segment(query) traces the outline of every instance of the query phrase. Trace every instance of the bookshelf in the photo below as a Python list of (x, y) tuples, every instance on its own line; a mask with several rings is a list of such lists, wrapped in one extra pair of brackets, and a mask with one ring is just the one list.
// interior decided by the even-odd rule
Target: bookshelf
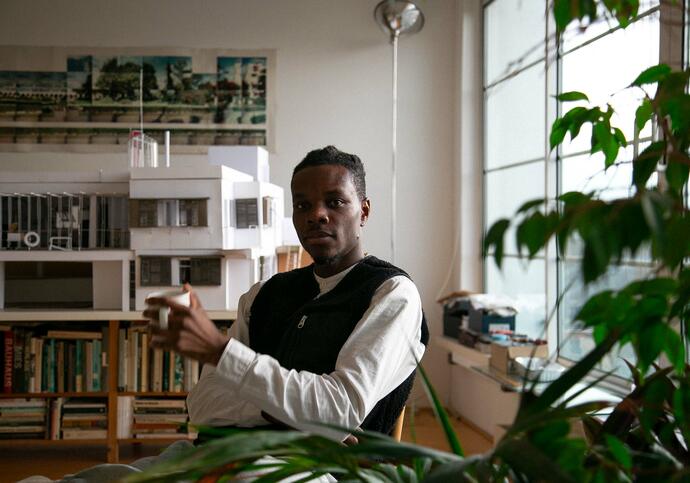
[[(17, 400), (30, 404), (34, 400), (37, 407), (43, 401), (45, 435), (39, 439), (25, 438), (20, 433), (17, 438), (0, 439), (0, 448), (15, 447), (104, 447), (108, 463), (118, 463), (120, 446), (126, 444), (171, 444), (174, 440), (189, 437), (183, 433), (158, 436), (154, 433), (138, 437), (130, 433), (117, 435), (124, 421), (131, 425), (135, 420), (136, 413), (176, 413), (177, 419), (186, 418), (186, 410), (181, 407), (190, 387), (184, 387), (180, 390), (152, 390), (150, 385), (144, 391), (139, 380), (136, 388), (122, 386), (121, 365), (128, 363), (120, 360), (123, 355), (130, 361), (132, 353), (125, 353), (121, 347), (123, 328), (126, 334), (143, 333), (146, 322), (141, 320), (141, 312), (129, 312), (77, 310), (63, 311), (0, 311), (0, 326), (17, 328), (30, 332), (38, 327), (48, 327), (61, 333), (68, 331), (92, 331), (101, 333), (102, 366), (104, 385), (93, 390), (46, 390), (46, 386), (41, 386), (42, 391), (0, 392), (0, 419), (13, 409), (7, 407)], [(97, 426), (105, 428), (104, 437), (71, 439), (49, 439), (55, 436), (55, 428), (51, 428), (51, 416), (57, 414), (61, 424), (65, 414), (64, 406), (71, 404), (78, 406), (92, 406), (82, 410), (98, 412), (100, 421)], [(236, 318), (236, 311), (209, 311), (212, 320), (231, 321)], [(140, 427), (160, 427), (166, 425), (151, 420), (156, 417), (148, 414), (140, 417), (144, 422)], [(165, 368), (171, 372), (164, 389), (170, 389), (173, 384), (171, 378), (174, 372), (169, 365)], [(2, 347), (2, 374), (4, 378), (5, 348), (3, 342)], [(119, 405), (130, 401), (135, 408), (130, 407), (128, 412)], [(48, 339), (38, 328), (36, 337)], [(89, 416), (78, 413), (73, 418), (78, 420)], [(58, 426), (57, 433), (58, 437), (64, 432), (62, 426)], [(149, 406), (161, 406), (163, 410), (159, 411)], [(51, 413), (53, 406), (58, 406), (58, 412)], [(136, 409), (136, 405), (150, 407), (143, 409)], [(0, 330), (0, 338), (4, 338), (4, 332)], [(174, 410), (165, 406), (176, 406)], [(172, 433), (173, 429), (163, 429), (167, 431)], [(138, 326), (142, 329), (130, 330)], [(198, 375), (199, 368), (195, 366)], [(70, 411), (80, 411), (76, 408)]]

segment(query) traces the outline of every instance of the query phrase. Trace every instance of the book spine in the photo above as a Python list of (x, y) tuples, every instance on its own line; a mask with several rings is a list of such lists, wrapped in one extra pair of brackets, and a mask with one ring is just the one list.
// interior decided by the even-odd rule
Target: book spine
[(65, 366), (65, 345), (64, 341), (58, 341), (57, 344), (57, 392), (65, 392), (65, 375), (66, 371)]
[(101, 391), (101, 365), (102, 357), (101, 344), (101, 340), (95, 339), (93, 342), (93, 357), (91, 369), (92, 373), (92, 385), (94, 391)]
[(174, 355), (174, 375), (173, 392), (182, 392), (184, 385), (184, 371), (183, 358), (180, 354), (175, 352)]
[(44, 339), (42, 347), (42, 371), (41, 369), (42, 376), (41, 383), (42, 387), (42, 391), (49, 392), (49, 384), (48, 380), (49, 368), (49, 341)]
[(135, 392), (138, 386), (139, 388), (139, 372), (137, 369), (141, 363), (141, 348), (139, 342), (140, 337), (138, 331), (133, 331), (132, 335), (133, 349), (133, 358), (132, 356), (133, 366), (134, 366), (132, 372), (133, 376), (132, 387)]
[(30, 348), (29, 371), (29, 392), (40, 392), (40, 387), (37, 387), (36, 381), (37, 371), (37, 354), (38, 338), (34, 337), (31, 337), (30, 342)]
[(126, 379), (128, 361), (127, 354), (128, 355), (126, 333), (126, 329), (120, 328), (118, 332), (118, 381), (117, 385), (119, 391), (126, 391)]
[(162, 391), (162, 349), (154, 349), (153, 378), (153, 391), (158, 392)]
[(13, 392), (17, 392), (21, 393), (26, 392), (24, 387), (23, 380), (24, 345), (24, 337), (25, 333), (23, 329), (19, 328), (13, 328), (13, 363), (12, 386)]
[(75, 392), (83, 392), (84, 374), (84, 344), (83, 340), (76, 340), (75, 363)]
[(142, 333), (141, 336), (142, 353), (141, 357), (141, 361), (139, 369), (140, 375), (140, 385), (139, 390), (146, 393), (149, 389), (149, 356), (150, 352), (148, 348), (148, 333)]
[(4, 360), (3, 383), (3, 393), (12, 393), (13, 359), (14, 361), (13, 347), (14, 339), (11, 331), (4, 331)]
[(68, 376), (66, 380), (66, 387), (68, 392), (75, 392), (76, 376), (76, 344), (71, 340), (67, 345), (67, 372)]
[(48, 388), (48, 392), (56, 392), (57, 386), (56, 374), (57, 370), (56, 357), (56, 339), (50, 339), (49, 346), (49, 355)]
[(45, 389), (42, 384), (43, 370), (43, 354), (44, 338), (37, 338), (36, 345), (36, 364), (35, 362), (36, 369), (36, 373), (35, 377), (36, 379), (36, 392), (41, 392)]
[(93, 375), (92, 371), (93, 361), (93, 346), (92, 341), (85, 341), (84, 345), (85, 349), (84, 374), (84, 381), (85, 391), (93, 391)]
[(136, 340), (135, 333), (132, 328), (127, 328), (127, 349), (128, 353), (127, 358), (128, 359), (126, 388), (127, 391), (136, 391), (138, 386), (135, 385), (135, 375), (137, 371), (137, 361)]
[(30, 382), (31, 374), (31, 342), (33, 339), (33, 333), (26, 331), (24, 339), (24, 357), (22, 367), (23, 391), (28, 393), (32, 391)]
[(170, 357), (171, 355), (169, 351), (163, 351), (162, 387), (162, 391), (170, 391)]
[(109, 364), (108, 356), (109, 338), (109, 329), (108, 325), (104, 325), (102, 329), (101, 357), (101, 365), (100, 386), (102, 390), (109, 390), (109, 376), (108, 372)]

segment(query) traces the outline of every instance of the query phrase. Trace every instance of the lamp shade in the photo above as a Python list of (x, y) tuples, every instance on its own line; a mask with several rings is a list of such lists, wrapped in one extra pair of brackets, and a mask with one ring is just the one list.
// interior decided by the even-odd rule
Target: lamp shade
[(374, 13), (374, 17), (378, 25), (387, 33), (392, 37), (419, 32), (422, 28), (424, 24), (424, 16), (420, 9), (412, 2), (404, 0), (382, 0), (376, 7)]

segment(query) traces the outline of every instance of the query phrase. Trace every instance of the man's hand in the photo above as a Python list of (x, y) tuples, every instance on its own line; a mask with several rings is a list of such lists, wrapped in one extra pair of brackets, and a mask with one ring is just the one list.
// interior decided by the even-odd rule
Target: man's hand
[(170, 308), (167, 330), (162, 330), (158, 324), (158, 308), (144, 311), (142, 316), (153, 321), (150, 325), (152, 334), (151, 343), (152, 347), (176, 351), (184, 356), (193, 358), (201, 362), (216, 365), (219, 361), (230, 338), (222, 334), (210, 319), (201, 305), (198, 297), (189, 284), (185, 284), (184, 290), (190, 293), (190, 307), (181, 305), (167, 298), (151, 298), (146, 301), (153, 306), (166, 306)]

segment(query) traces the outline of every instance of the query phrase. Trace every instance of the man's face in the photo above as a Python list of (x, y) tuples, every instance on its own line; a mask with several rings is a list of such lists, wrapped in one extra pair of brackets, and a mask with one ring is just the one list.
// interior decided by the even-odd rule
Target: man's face
[(360, 239), (361, 228), (368, 218), (370, 205), (368, 200), (359, 200), (350, 172), (345, 167), (337, 165), (324, 165), (305, 168), (293, 176), (291, 187), (293, 202), (293, 222), (301, 244), (314, 260), (316, 265), (316, 273), (320, 276), (330, 276), (354, 264), (364, 256)]

